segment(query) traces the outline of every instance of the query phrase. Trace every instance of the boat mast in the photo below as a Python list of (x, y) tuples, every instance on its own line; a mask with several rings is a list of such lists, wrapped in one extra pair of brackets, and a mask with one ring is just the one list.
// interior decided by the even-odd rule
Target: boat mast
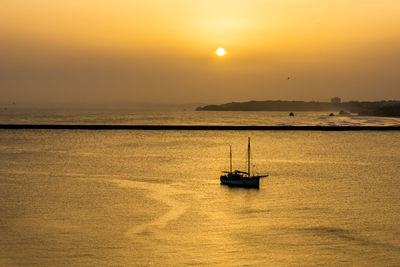
[(232, 172), (232, 148), (230, 144), (230, 172)]
[(248, 137), (248, 174), (250, 178), (250, 137)]

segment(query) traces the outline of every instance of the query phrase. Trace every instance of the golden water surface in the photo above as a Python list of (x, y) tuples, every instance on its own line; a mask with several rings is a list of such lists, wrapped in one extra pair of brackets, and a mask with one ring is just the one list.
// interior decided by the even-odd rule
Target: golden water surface
[[(174, 131), (92, 131), (0, 130), (0, 266), (110, 266), (155, 265), (161, 266), (202, 265), (236, 266), (241, 265), (286, 266), (320, 265), (351, 266), (393, 266), (400, 263), (400, 132), (299, 132)], [(252, 138), (252, 166), (255, 172), (262, 173), (268, 172), (271, 176), (262, 180), (259, 190), (231, 188), (219, 184), (220, 171), (229, 169), (229, 145), (233, 145), (233, 169), (246, 169), (247, 136)]]

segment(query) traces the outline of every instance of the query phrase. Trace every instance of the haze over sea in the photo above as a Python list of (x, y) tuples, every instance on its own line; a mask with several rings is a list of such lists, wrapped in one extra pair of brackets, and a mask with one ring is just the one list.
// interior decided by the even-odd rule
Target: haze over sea
[[(400, 131), (323, 132), (315, 131), (125, 131), (47, 130), (3, 130), (0, 135), (0, 266), (130, 266), (141, 265), (170, 266), (193, 265), (232, 266), (250, 265), (261, 266), (397, 266), (400, 261)], [(289, 117), (287, 112), (195, 112), (192, 107), (100, 109), (92, 108), (33, 108), (16, 106), (0, 109), (0, 123), (61, 124), (242, 125), (400, 125), (400, 118), (359, 117), (355, 115), (329, 117), (327, 112), (296, 112), (294, 117)], [(229, 169), (229, 145), (233, 145), (233, 169), (246, 170), (247, 139), (250, 135), (252, 142), (252, 166), (256, 173), (269, 173), (269, 177), (262, 180), (259, 190), (231, 188), (219, 184), (220, 171)]]

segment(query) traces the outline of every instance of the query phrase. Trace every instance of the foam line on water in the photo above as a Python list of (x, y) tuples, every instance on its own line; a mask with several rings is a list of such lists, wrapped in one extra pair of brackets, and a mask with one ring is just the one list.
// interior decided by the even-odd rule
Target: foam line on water
[(148, 190), (150, 194), (148, 195), (152, 198), (165, 204), (169, 206), (169, 210), (164, 214), (157, 218), (152, 221), (145, 224), (135, 226), (129, 229), (125, 234), (132, 237), (138, 234), (147, 232), (151, 232), (157, 229), (161, 229), (166, 227), (170, 222), (179, 218), (187, 211), (188, 205), (183, 202), (179, 201), (174, 198), (174, 195), (188, 193), (181, 190), (177, 189), (170, 185), (164, 184), (158, 184), (127, 180), (121, 180), (118, 179), (114, 180), (108, 180), (108, 181), (116, 184), (119, 186), (127, 188), (136, 188)]

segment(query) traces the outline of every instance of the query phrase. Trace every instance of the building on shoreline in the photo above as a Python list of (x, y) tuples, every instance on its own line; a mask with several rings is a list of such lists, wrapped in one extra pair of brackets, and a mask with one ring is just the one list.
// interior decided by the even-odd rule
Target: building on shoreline
[(334, 104), (340, 104), (341, 102), (341, 98), (337, 97), (332, 97), (331, 99), (331, 103)]

